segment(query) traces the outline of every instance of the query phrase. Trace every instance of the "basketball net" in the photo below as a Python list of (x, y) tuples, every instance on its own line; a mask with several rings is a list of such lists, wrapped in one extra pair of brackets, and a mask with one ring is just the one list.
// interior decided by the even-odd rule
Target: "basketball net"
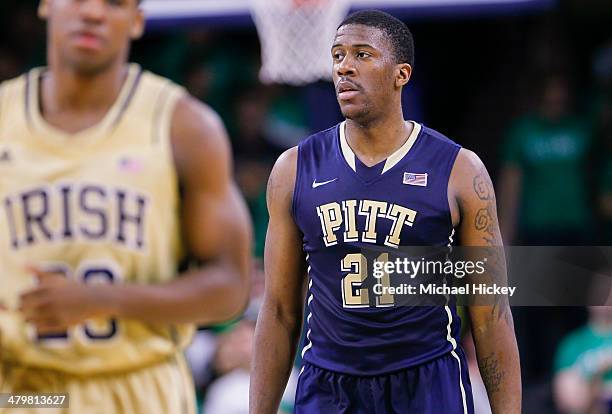
[(262, 66), (259, 76), (261, 81), (266, 84), (277, 83), (299, 86), (318, 81), (331, 79), (331, 46), (337, 27), (348, 12), (349, 6), (348, 0), (251, 0), (251, 9), (260, 39), (262, 55)]

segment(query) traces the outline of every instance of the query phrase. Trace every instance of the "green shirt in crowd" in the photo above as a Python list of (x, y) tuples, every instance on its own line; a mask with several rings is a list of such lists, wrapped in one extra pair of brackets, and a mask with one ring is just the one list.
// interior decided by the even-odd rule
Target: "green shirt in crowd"
[(590, 224), (591, 214), (589, 199), (590, 186), (587, 176), (587, 159), (592, 141), (590, 131), (586, 124), (574, 118), (567, 118), (553, 123), (536, 116), (530, 116), (521, 119), (512, 127), (503, 149), (503, 159), (506, 165), (517, 166), (522, 170), (522, 187), (519, 224), (522, 231), (530, 233), (546, 230), (564, 230), (585, 231)]

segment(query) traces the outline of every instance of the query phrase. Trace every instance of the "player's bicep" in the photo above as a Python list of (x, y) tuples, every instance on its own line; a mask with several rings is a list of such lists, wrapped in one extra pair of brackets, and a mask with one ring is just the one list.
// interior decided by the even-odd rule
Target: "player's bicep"
[(300, 312), (303, 306), (306, 266), (302, 246), (301, 234), (291, 214), (297, 155), (296, 150), (292, 149), (286, 152), (277, 162), (271, 174), (268, 184), (267, 200), (270, 217), (266, 238), (264, 260), (266, 278), (265, 299), (268, 305), (274, 307), (276, 312), (283, 313), (282, 317), (292, 318), (295, 314)]
[(458, 156), (451, 174), (451, 182), (460, 212), (459, 234), (462, 245), (471, 246), (501, 246), (502, 242), (500, 234), (495, 193), (491, 179), (484, 165), (477, 155), (470, 151), (462, 149)]
[(217, 258), (229, 250), (242, 251), (247, 250), (250, 238), (250, 220), (247, 209), (241, 196), (234, 184), (229, 184), (227, 189), (221, 195), (204, 191), (186, 190), (181, 209), (182, 225), (184, 242), (191, 255), (200, 259), (206, 259)]
[(231, 247), (237, 250), (247, 249), (250, 237), (250, 222), (247, 210), (243, 199), (233, 182), (232, 177), (231, 151), (227, 134), (220, 119), (214, 112), (198, 103), (187, 99), (179, 103), (175, 115), (172, 134), (175, 161), (182, 188), (181, 217), (184, 242), (190, 253), (200, 259), (215, 258)]
[[(477, 155), (470, 151), (462, 149), (459, 154), (451, 175), (451, 182), (455, 191), (461, 215), (461, 223), (459, 229), (459, 236), (462, 246), (472, 246), (463, 252), (464, 258), (474, 262), (481, 261), (486, 262), (485, 273), (478, 275), (478, 282), (492, 285), (507, 286), (507, 278), (505, 258), (505, 254), (499, 228), (495, 193), (491, 179), (484, 165)], [(472, 323), (472, 328), (476, 342), (481, 341), (483, 337), (490, 335), (490, 329), (499, 329), (497, 322), (503, 318), (508, 326), (513, 326), (507, 298), (502, 295), (474, 295), (471, 305), (468, 309)]]

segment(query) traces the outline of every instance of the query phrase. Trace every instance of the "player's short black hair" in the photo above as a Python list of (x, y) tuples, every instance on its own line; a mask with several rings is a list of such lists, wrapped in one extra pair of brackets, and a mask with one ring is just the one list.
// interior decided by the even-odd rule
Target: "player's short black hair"
[(346, 17), (338, 27), (338, 29), (343, 26), (352, 24), (363, 25), (376, 28), (382, 31), (390, 41), (397, 63), (407, 63), (414, 66), (414, 40), (411, 32), (405, 23), (389, 14), (378, 10), (361, 10), (353, 13)]

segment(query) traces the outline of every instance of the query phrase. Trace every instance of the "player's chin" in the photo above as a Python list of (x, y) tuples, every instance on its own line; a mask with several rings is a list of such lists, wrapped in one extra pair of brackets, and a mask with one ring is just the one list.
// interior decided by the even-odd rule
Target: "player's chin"
[(348, 101), (338, 100), (339, 105), (342, 113), (347, 118), (354, 114), (359, 113), (362, 109), (362, 105), (354, 101)]
[(341, 112), (344, 118), (352, 120), (358, 120), (362, 119), (367, 112), (365, 105), (350, 104), (346, 103), (340, 105)]
[(70, 62), (72, 67), (75, 71), (84, 75), (94, 75), (101, 72), (105, 71), (110, 65), (111, 59), (107, 59), (101, 56), (97, 56), (89, 54), (84, 54), (76, 53), (71, 57)]

